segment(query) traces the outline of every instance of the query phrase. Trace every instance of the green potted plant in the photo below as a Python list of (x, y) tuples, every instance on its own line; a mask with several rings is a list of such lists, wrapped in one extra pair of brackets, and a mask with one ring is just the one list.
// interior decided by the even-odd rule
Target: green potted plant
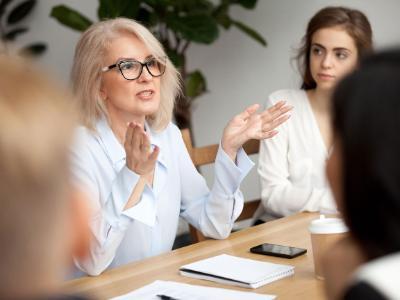
[[(28, 27), (18, 24), (22, 21), (29, 15), (34, 8), (36, 4), (36, 0), (17, 1), (9, 0), (0, 0), (0, 34), (2, 43), (2, 47), (1, 52), (9, 53), (8, 43), (13, 42), (20, 35), (28, 31)], [(23, 46), (18, 52), (23, 55), (28, 55), (33, 56), (42, 54), (46, 49), (46, 44), (39, 42)]]
[[(178, 99), (174, 114), (175, 120), (179, 128), (191, 128), (191, 105), (192, 101), (207, 91), (207, 81), (200, 70), (187, 70), (187, 51), (192, 43), (211, 44), (218, 39), (221, 29), (227, 30), (233, 26), (252, 38), (263, 46), (267, 46), (265, 39), (253, 29), (239, 21), (232, 18), (229, 14), (230, 6), (238, 5), (246, 9), (254, 9), (258, 0), (220, 0), (219, 5), (207, 0), (99, 0), (99, 5), (97, 13), (99, 20), (120, 17), (132, 18), (147, 26), (160, 41), (172, 61), (179, 70), (183, 81), (183, 95)], [(91, 20), (77, 11), (64, 5), (59, 5), (52, 8), (51, 16), (63, 24), (75, 30), (82, 31), (92, 24)]]

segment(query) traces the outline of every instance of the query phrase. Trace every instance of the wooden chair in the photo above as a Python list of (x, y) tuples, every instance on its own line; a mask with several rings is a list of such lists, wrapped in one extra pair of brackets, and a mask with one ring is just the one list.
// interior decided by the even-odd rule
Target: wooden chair
[[(215, 161), (219, 145), (215, 144), (210, 145), (201, 147), (193, 147), (192, 141), (189, 129), (183, 129), (181, 131), (183, 138), (185, 144), (193, 162), (196, 167), (198, 167), (209, 164), (214, 163)], [(236, 221), (240, 221), (252, 218), (261, 201), (259, 198), (254, 200), (246, 201), (244, 203), (244, 207), (242, 212)], [(251, 140), (245, 143), (243, 147), (248, 155), (255, 154), (259, 152), (259, 140)], [(197, 242), (202, 241), (206, 239), (199, 230), (189, 224), (190, 234), (193, 242)]]

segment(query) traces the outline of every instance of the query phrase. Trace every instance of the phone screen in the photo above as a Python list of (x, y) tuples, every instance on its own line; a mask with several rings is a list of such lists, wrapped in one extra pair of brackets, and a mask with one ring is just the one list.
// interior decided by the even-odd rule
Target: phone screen
[(251, 252), (261, 254), (275, 256), (289, 258), (293, 258), (298, 256), (307, 252), (307, 250), (306, 249), (293, 247), (274, 244), (270, 244), (266, 243), (251, 248), (250, 250)]

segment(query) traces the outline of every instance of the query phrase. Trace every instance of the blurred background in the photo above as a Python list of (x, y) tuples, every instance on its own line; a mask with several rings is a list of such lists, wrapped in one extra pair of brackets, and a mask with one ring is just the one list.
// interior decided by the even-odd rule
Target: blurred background
[[(359, 9), (367, 15), (372, 25), (376, 48), (388, 47), (400, 44), (400, 0), (350, 0), (344, 1), (310, 0), (295, 1), (287, 0), (259, 0), (254, 9), (245, 9), (237, 5), (230, 8), (230, 15), (253, 28), (268, 42), (266, 48), (254, 41), (234, 27), (226, 31), (221, 30), (218, 39), (210, 45), (191, 44), (187, 52), (187, 70), (201, 69), (207, 81), (207, 91), (194, 101), (192, 107), (192, 128), (196, 146), (218, 143), (225, 125), (231, 117), (253, 103), (264, 104), (269, 94), (275, 90), (286, 88), (298, 88), (300, 82), (295, 63), (291, 59), (304, 33), (309, 18), (322, 7), (330, 5), (342, 5)], [(19, 46), (39, 41), (47, 45), (46, 51), (36, 59), (37, 63), (52, 73), (68, 86), (69, 74), (72, 63), (74, 47), (81, 33), (62, 25), (49, 15), (53, 6), (64, 4), (79, 11), (93, 21), (97, 20), (98, 0), (38, 0), (32, 12), (20, 22), (29, 27), (29, 31), (20, 35), (16, 41)], [(260, 187), (255, 167), (243, 183), (242, 189), (246, 199), (258, 198), (260, 194)], [(212, 169), (207, 167), (203, 171), (209, 183), (213, 182)], [(258, 158), (254, 156), (253, 159), (256, 163)]]

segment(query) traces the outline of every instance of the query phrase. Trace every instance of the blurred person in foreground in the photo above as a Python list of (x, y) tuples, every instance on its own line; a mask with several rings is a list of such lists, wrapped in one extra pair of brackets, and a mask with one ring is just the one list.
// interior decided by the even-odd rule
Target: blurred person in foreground
[(60, 284), (65, 276), (74, 256), (82, 256), (86, 254), (88, 236), (87, 221), (88, 212), (81, 194), (72, 188), (70, 177), (70, 144), (75, 124), (74, 110), (71, 106), (71, 97), (58, 86), (46, 78), (27, 61), (9, 56), (0, 56), (0, 204), (0, 299), (82, 299), (78, 296), (60, 295)]
[(350, 230), (350, 237), (336, 244), (325, 257), (324, 268), (329, 299), (377, 299), (400, 299), (400, 133), (400, 50), (390, 50), (370, 57), (361, 64), (360, 68), (340, 83), (333, 97), (333, 123), (335, 142), (333, 151), (327, 163), (327, 175), (337, 204)]

